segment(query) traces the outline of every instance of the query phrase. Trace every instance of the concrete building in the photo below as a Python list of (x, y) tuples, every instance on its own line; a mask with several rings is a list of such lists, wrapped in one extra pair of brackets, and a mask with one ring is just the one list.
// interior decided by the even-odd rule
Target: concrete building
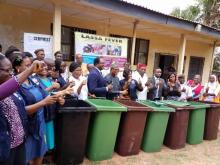
[(147, 74), (150, 76), (153, 72), (153, 68), (158, 66), (165, 70), (167, 66), (173, 66), (177, 69), (177, 73), (183, 73), (190, 78), (195, 74), (201, 74), (203, 82), (207, 82), (213, 63), (213, 56), (214, 48), (220, 44), (220, 31), (195, 22), (181, 19), (153, 11), (140, 6), (135, 5), (119, 0), (0, 0), (0, 43), (3, 47), (3, 53), (9, 45), (14, 45), (22, 49), (23, 47), (23, 34), (26, 32), (30, 33), (53, 34), (53, 52), (60, 50), (65, 53), (65, 59), (70, 62), (73, 58), (74, 52), (74, 32), (77, 31), (101, 35), (119, 37), (124, 37), (128, 38), (128, 58), (134, 66), (139, 62), (147, 64)]

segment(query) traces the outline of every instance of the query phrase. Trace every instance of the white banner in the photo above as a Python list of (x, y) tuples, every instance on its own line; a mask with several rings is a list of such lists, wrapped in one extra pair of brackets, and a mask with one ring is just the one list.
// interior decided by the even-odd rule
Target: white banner
[(38, 49), (44, 49), (45, 53), (45, 58), (53, 58), (53, 52), (52, 48), (53, 44), (53, 39), (52, 35), (39, 34), (31, 33), (24, 33), (24, 50), (25, 52), (29, 52), (31, 53), (36, 57), (34, 53), (35, 50)]
[(127, 60), (127, 49), (128, 39), (126, 38), (118, 38), (102, 36), (78, 32), (75, 32), (75, 53), (78, 54), (82, 54), (84, 63), (93, 63), (93, 60), (98, 56), (103, 57), (105, 60), (105, 67), (109, 67), (113, 62), (115, 62), (120, 66), (118, 67), (123, 67), (124, 62), (128, 61)]

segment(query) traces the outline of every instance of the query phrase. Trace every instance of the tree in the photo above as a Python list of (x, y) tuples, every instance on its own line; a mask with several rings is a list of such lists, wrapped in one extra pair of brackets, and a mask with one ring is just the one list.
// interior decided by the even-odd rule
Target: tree
[(218, 0), (196, 0), (197, 2), (197, 4), (196, 5), (192, 5), (183, 10), (180, 10), (180, 8), (175, 8), (171, 13), (171, 15), (181, 18), (199, 22), (211, 27), (220, 28), (220, 1)]
[(180, 10), (180, 8), (175, 8), (171, 13), (171, 15), (177, 17), (193, 21), (196, 21), (198, 18), (200, 11), (200, 9), (196, 6), (190, 6), (184, 10)]
[(218, 26), (220, 19), (220, 5), (219, 0), (198, 0), (200, 6), (202, 10), (200, 18), (201, 16), (202, 20), (202, 23), (209, 26), (214, 27), (218, 27)]

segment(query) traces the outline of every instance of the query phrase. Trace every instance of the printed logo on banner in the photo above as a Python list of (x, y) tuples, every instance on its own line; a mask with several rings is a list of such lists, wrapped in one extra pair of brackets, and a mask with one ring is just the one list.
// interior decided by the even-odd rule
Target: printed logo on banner
[(45, 58), (53, 58), (52, 45), (53, 47), (53, 37), (50, 35), (41, 34), (29, 33), (24, 33), (24, 51), (25, 51), (32, 53), (35, 57), (34, 51), (37, 49), (44, 49), (45, 53)]

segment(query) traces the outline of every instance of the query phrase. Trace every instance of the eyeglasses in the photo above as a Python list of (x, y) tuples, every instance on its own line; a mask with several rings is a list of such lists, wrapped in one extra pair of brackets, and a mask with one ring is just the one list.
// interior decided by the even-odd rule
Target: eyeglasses
[(0, 68), (0, 70), (8, 73), (11, 75), (15, 74), (14, 73), (13, 69), (9, 68), (11, 69), (6, 69)]

